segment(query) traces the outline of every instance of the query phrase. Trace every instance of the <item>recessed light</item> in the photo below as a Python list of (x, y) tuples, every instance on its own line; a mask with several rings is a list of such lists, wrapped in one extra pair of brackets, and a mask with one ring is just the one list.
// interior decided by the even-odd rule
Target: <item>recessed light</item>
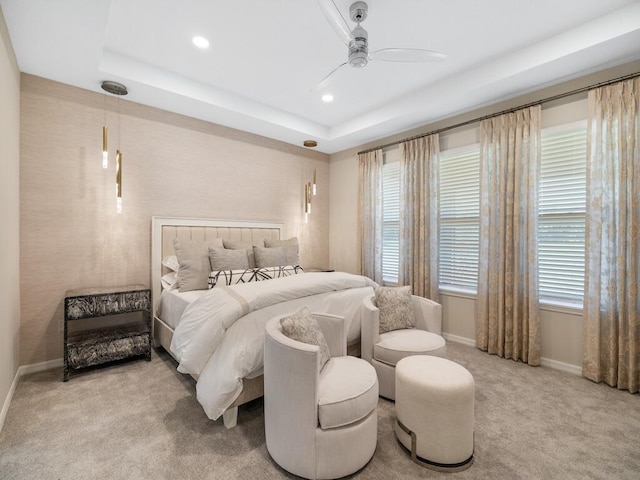
[(317, 146), (317, 141), (313, 140), (305, 140), (302, 144), (306, 147), (312, 148)]
[(209, 45), (209, 41), (205, 38), (201, 36), (194, 36), (192, 39), (193, 44), (198, 47), (204, 49), (208, 48), (210, 44)]
[(326, 94), (322, 96), (322, 101), (326, 103), (332, 102), (334, 99), (333, 95), (329, 94)]

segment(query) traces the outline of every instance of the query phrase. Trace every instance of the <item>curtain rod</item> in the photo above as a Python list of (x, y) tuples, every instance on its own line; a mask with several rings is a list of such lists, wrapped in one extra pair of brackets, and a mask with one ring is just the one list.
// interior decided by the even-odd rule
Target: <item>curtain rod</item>
[(358, 155), (371, 152), (380, 149), (384, 149), (398, 144), (451, 130), (505, 114), (515, 112), (515, 111), (553, 101), (604, 86), (609, 85), (640, 76), (640, 72), (637, 72), (588, 86), (576, 89), (539, 100), (523, 105), (473, 119), (442, 128), (436, 129), (426, 133), (420, 134), (403, 139), (367, 149), (359, 152)]

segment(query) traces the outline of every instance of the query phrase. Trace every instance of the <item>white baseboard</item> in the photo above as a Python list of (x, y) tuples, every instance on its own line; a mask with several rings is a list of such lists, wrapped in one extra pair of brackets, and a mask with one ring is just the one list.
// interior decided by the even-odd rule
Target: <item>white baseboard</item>
[(11, 402), (18, 383), (20, 378), (20, 369), (17, 370), (10, 388), (4, 401), (2, 409), (0, 412), (0, 431), (1, 433), (4, 423), (4, 422), (8, 413), (9, 407)]
[(34, 364), (20, 366), (18, 370), (20, 377), (27, 374), (34, 373), (51, 369), (63, 366), (63, 359), (61, 358), (51, 360)]
[(472, 339), (455, 335), (446, 333), (442, 333), (442, 335), (445, 339), (445, 340), (463, 344), (469, 346), (475, 347), (476, 343), (474, 339)]
[[(540, 364), (551, 368), (569, 373), (580, 376), (582, 375), (582, 368), (579, 366), (543, 357), (540, 360)], [(441, 333), (445, 340), (470, 346), (475, 347), (476, 343), (474, 339), (459, 336), (446, 333)]]
[(558, 370), (580, 376), (582, 375), (582, 370), (581, 366), (566, 363), (555, 360), (542, 357), (540, 360), (540, 365), (549, 367)]
[(16, 389), (21, 377), (27, 374), (34, 373), (50, 369), (59, 367), (63, 365), (63, 358), (42, 362), (36, 364), (26, 365), (18, 367), (9, 391), (6, 397), (0, 412), (0, 433), (4, 425), (4, 422), (8, 413), (9, 407)]

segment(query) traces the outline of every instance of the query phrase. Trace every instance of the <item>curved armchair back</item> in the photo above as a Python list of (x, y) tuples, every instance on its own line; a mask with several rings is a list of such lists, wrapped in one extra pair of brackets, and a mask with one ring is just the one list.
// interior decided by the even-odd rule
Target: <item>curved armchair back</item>
[[(301, 462), (315, 465), (316, 448), (315, 431), (318, 425), (318, 369), (320, 361), (319, 347), (296, 341), (282, 334), (280, 316), (270, 320), (266, 327), (264, 366), (265, 385), (264, 390), (265, 430), (268, 449), (273, 457), (281, 460), (281, 466), (289, 471), (300, 471)], [(327, 342), (332, 357), (346, 355), (346, 323), (344, 317), (313, 313), (314, 317), (318, 322)], [(282, 438), (295, 438), (296, 442), (284, 442)]]
[(370, 363), (373, 356), (374, 345), (379, 342), (379, 310), (375, 304), (374, 295), (363, 299), (363, 305), (361, 321), (361, 357)]
[(414, 314), (416, 321), (416, 327), (436, 334), (441, 335), (442, 331), (442, 305), (432, 300), (417, 296), (412, 295)]

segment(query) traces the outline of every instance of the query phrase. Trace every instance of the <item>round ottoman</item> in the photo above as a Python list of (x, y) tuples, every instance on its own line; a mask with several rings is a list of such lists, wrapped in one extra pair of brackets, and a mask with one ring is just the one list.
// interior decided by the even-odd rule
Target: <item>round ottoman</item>
[(417, 355), (401, 359), (396, 366), (395, 386), (396, 390), (396, 434), (400, 443), (410, 451), (414, 461), (424, 466), (441, 471), (459, 471), (468, 468), (473, 462), (474, 440), (474, 380), (470, 372), (457, 363), (435, 356)]

